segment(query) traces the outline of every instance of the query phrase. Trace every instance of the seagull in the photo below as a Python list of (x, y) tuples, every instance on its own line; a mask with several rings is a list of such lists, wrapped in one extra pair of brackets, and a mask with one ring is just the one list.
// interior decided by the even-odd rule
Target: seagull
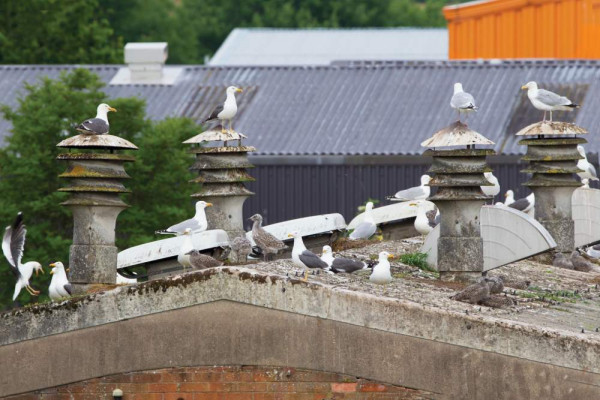
[(8, 262), (11, 270), (17, 279), (13, 296), (13, 301), (16, 299), (23, 287), (33, 296), (37, 296), (41, 293), (35, 290), (30, 286), (29, 281), (34, 270), (37, 277), (39, 271), (44, 272), (40, 263), (32, 261), (22, 264), (21, 262), (24, 250), (25, 241), (27, 232), (26, 227), (23, 223), (23, 214), (19, 212), (13, 224), (6, 227), (2, 243), (2, 248), (4, 255)]
[(255, 242), (262, 252), (265, 261), (267, 260), (268, 254), (275, 254), (286, 247), (283, 241), (280, 240), (262, 228), (263, 217), (259, 214), (255, 214), (252, 217), (248, 218), (254, 222), (252, 229), (252, 237)]
[(485, 280), (488, 285), (490, 290), (490, 294), (495, 294), (500, 293), (503, 291), (504, 287), (504, 280), (507, 279), (503, 276), (495, 276), (493, 277), (486, 277)]
[(451, 299), (472, 304), (479, 304), (490, 297), (490, 287), (486, 279), (482, 277), (474, 284), (468, 286), (460, 292), (455, 295), (451, 297)]
[(454, 83), (454, 93), (451, 99), (450, 106), (458, 111), (459, 122), (460, 120), (460, 114), (464, 113), (466, 114), (475, 111), (479, 108), (475, 104), (474, 97), (470, 94), (463, 91), (462, 83)]
[(217, 267), (223, 265), (223, 262), (219, 261), (212, 257), (201, 253), (197, 250), (192, 250), (185, 255), (189, 258), (190, 265), (196, 269), (204, 269)]
[(72, 286), (69, 282), (67, 278), (66, 271), (62, 262), (58, 261), (49, 265), (53, 268), (51, 269), (50, 274), (53, 274), (49, 287), (49, 297), (53, 300), (57, 300), (68, 297), (72, 296)]
[(573, 270), (574, 268), (572, 261), (563, 254), (564, 253), (558, 252), (554, 255), (553, 259), (552, 264), (554, 267), (566, 269)]
[(349, 235), (349, 239), (352, 240), (369, 239), (376, 231), (377, 227), (373, 219), (372, 215), (373, 203), (368, 201), (365, 208), (364, 217), (362, 222), (358, 224), (351, 234)]
[(292, 261), (296, 266), (304, 269), (304, 281), (308, 281), (308, 273), (309, 269), (319, 269), (328, 270), (329, 268), (328, 264), (311, 251), (307, 250), (303, 242), (302, 236), (296, 231), (289, 234), (287, 236), (294, 239), (294, 243), (292, 251)]
[(481, 190), (486, 196), (490, 196), (494, 197), (500, 193), (500, 187), (498, 179), (494, 176), (492, 172), (484, 172), (484, 176), (488, 182), (492, 183), (494, 185), (492, 186), (481, 186)]
[(334, 257), (332, 250), (330, 246), (327, 245), (323, 247), (321, 259), (323, 261), (328, 265), (330, 271), (334, 273), (352, 273), (359, 270), (363, 270), (367, 269), (372, 268), (374, 263), (370, 262), (366, 262), (339, 257)]
[(571, 253), (570, 261), (572, 262), (573, 266), (576, 271), (587, 272), (595, 271), (597, 267), (591, 262), (587, 260), (576, 250)]
[(509, 207), (513, 208), (522, 212), (527, 213), (531, 216), (534, 212), (535, 198), (534, 192), (527, 196), (527, 197), (516, 200), (509, 205)]
[(95, 135), (108, 134), (109, 130), (109, 124), (107, 115), (109, 111), (115, 112), (118, 111), (114, 108), (109, 106), (108, 104), (102, 103), (97, 108), (97, 113), (95, 118), (88, 119), (84, 121), (76, 127), (76, 130), (84, 134), (91, 134)]
[(389, 200), (396, 201), (408, 201), (423, 200), (427, 199), (430, 195), (430, 188), (428, 185), (431, 179), (429, 175), (425, 174), (421, 176), (421, 185), (403, 190), (399, 191), (392, 197), (388, 197)]
[(238, 262), (241, 261), (245, 262), (248, 256), (252, 251), (252, 246), (251, 242), (247, 239), (245, 235), (243, 236), (237, 237), (232, 240), (230, 245), (231, 249), (235, 254)]
[(504, 204), (505, 206), (509, 206), (513, 203), (515, 202), (514, 196), (514, 192), (512, 190), (508, 190), (505, 194), (505, 200)]
[(584, 171), (576, 173), (582, 180), (585, 179), (598, 180), (596, 171), (595, 166), (588, 161), (584, 147), (582, 145), (578, 145), (577, 148), (578, 151), (583, 158), (583, 159), (578, 160), (577, 167)]
[(552, 122), (552, 111), (571, 111), (575, 108), (581, 107), (565, 97), (543, 89), (538, 89), (537, 82), (531, 81), (521, 87), (522, 90), (528, 89), (527, 95), (532, 104), (536, 109), (544, 111), (543, 123), (546, 121), (546, 112), (550, 111), (550, 122)]
[(393, 258), (395, 256), (385, 251), (381, 251), (379, 255), (378, 263), (374, 265), (373, 270), (369, 278), (370, 281), (376, 284), (383, 285), (390, 283), (392, 281), (392, 277), (390, 267), (389, 258)]
[(589, 179), (585, 178), (584, 177), (581, 181), (582, 185), (582, 188), (589, 189), (590, 189), (589, 183)]
[(237, 105), (235, 97), (235, 92), (242, 92), (242, 89), (238, 88), (234, 86), (229, 86), (226, 90), (226, 98), (225, 102), (221, 105), (219, 105), (215, 108), (207, 119), (202, 122), (204, 123), (212, 120), (219, 119), (221, 122), (221, 132), (226, 134), (225, 126), (225, 121), (229, 121), (229, 128), (228, 130), (231, 134), (233, 131), (232, 124), (232, 120), (235, 116), (237, 112)]
[(206, 217), (205, 208), (213, 206), (214, 204), (203, 201), (198, 201), (195, 206), (196, 212), (194, 217), (174, 225), (166, 229), (157, 231), (154, 233), (159, 234), (172, 234), (178, 236), (184, 234), (186, 229), (190, 229), (191, 233), (197, 233), (202, 232), (206, 230), (208, 225)]
[(600, 258), (600, 244), (596, 244), (596, 245), (588, 247), (586, 253), (589, 256), (596, 259)]
[(184, 271), (187, 267), (191, 267), (190, 256), (190, 252), (194, 250), (194, 247), (191, 236), (192, 232), (191, 228), (186, 228), (184, 232), (184, 237), (177, 259), (178, 263), (184, 267)]
[(434, 211), (429, 209), (428, 203), (422, 202), (413, 202), (408, 205), (412, 207), (417, 207), (417, 215), (414, 222), (414, 228), (422, 235), (426, 235), (430, 233), (433, 229), (439, 222), (439, 218), (437, 223), (435, 222), (437, 213), (434, 216), (433, 220), (427, 216), (427, 212)]

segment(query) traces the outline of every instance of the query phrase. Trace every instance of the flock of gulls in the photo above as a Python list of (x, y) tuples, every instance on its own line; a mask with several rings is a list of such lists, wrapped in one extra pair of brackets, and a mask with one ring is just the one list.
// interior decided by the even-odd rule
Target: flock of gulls
[[(320, 256), (307, 249), (299, 232), (293, 231), (288, 234), (288, 238), (293, 238), (291, 257), (292, 264), (304, 271), (304, 281), (308, 280), (309, 271), (323, 271), (330, 274), (344, 273), (349, 274), (363, 270), (371, 270), (369, 280), (376, 284), (385, 285), (392, 281), (390, 261), (393, 255), (385, 251), (380, 252), (377, 261), (352, 259), (334, 255), (331, 246), (324, 246)], [(176, 261), (185, 269), (204, 269), (222, 266), (223, 262), (201, 252), (194, 248), (193, 235), (206, 230), (208, 225), (205, 210), (212, 203), (197, 201), (194, 217), (154, 233), (184, 236)], [(23, 222), (23, 214), (19, 212), (13, 224), (6, 227), (2, 245), (2, 250), (16, 279), (13, 301), (24, 287), (33, 296), (41, 294), (32, 287), (29, 281), (33, 273), (44, 273), (42, 265), (35, 261), (22, 263), (27, 230)], [(255, 247), (245, 235), (232, 239), (230, 247), (237, 260), (244, 263), (253, 255), (262, 254), (265, 261), (271, 256), (287, 248), (286, 244), (264, 229), (262, 225), (263, 219), (259, 213), (249, 218), (253, 223), (251, 233)], [(421, 175), (421, 185), (401, 190), (387, 198), (392, 201), (409, 202), (409, 206), (417, 209), (414, 227), (422, 235), (426, 235), (440, 223), (440, 214), (437, 208), (431, 208), (431, 203), (425, 201), (430, 195), (430, 175)], [(544, 111), (543, 122), (548, 111), (552, 122), (552, 111), (568, 111), (580, 107), (565, 97), (538, 87), (535, 81), (522, 86), (534, 108)], [(483, 277), (452, 298), (456, 300), (477, 304), (492, 294), (502, 292), (505, 277)], [(242, 92), (240, 88), (231, 86), (226, 89), (226, 98), (224, 103), (215, 108), (203, 122), (220, 120), (222, 133), (233, 132), (232, 121), (238, 111), (235, 93)], [(50, 264), (52, 277), (48, 290), (49, 297), (54, 301), (72, 296), (72, 287), (67, 278), (68, 269), (59, 261)], [(109, 134), (108, 113), (118, 111), (105, 103), (98, 105), (96, 117), (84, 121), (75, 128), (83, 134), (94, 135)], [(478, 110), (472, 95), (464, 91), (461, 83), (455, 83), (450, 105), (458, 114), (459, 122), (462, 114), (467, 115)], [(372, 214), (373, 203), (369, 201), (366, 205), (363, 219), (349, 235), (349, 240), (365, 240), (371, 238), (378, 230)], [(568, 257), (560, 252), (555, 255), (554, 265), (563, 268), (585, 271), (598, 270), (596, 266), (575, 251)], [(494, 204), (499, 207), (510, 207), (525, 213), (533, 214), (535, 201), (533, 193), (523, 198), (515, 199), (513, 190), (507, 190), (504, 196), (505, 200)], [(580, 144), (577, 151), (584, 157), (577, 163), (582, 172), (578, 173), (585, 187), (589, 187), (589, 180), (598, 180), (595, 168), (587, 159), (585, 149)], [(486, 171), (485, 176), (490, 185), (481, 187), (482, 193), (493, 198), (500, 193), (500, 183), (493, 173)], [(593, 258), (600, 258), (600, 245), (587, 248), (587, 255)], [(136, 280), (128, 280), (117, 274), (117, 283), (131, 283)]]

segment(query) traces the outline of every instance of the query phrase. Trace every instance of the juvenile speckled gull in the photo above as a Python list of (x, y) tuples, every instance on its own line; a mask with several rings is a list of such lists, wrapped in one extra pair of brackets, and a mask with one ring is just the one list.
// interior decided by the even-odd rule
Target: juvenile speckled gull
[(490, 289), (488, 283), (485, 278), (481, 277), (477, 283), (468, 286), (464, 289), (455, 295), (451, 297), (451, 299), (472, 304), (479, 304), (490, 297)]
[(269, 254), (275, 254), (287, 247), (286, 246), (283, 241), (280, 240), (262, 228), (263, 217), (259, 214), (256, 214), (249, 218), (249, 219), (253, 221), (252, 233), (252, 237), (255, 242), (262, 252), (264, 260), (266, 261)]
[(399, 191), (392, 197), (388, 198), (391, 200), (396, 201), (405, 201), (424, 200), (428, 198), (430, 194), (430, 188), (428, 185), (431, 179), (430, 175), (424, 174), (420, 178), (421, 184), (420, 186), (413, 187)]
[(39, 295), (40, 292), (33, 289), (30, 285), (29, 280), (34, 270), (37, 276), (39, 271), (44, 272), (40, 263), (33, 261), (21, 264), (27, 232), (26, 227), (23, 223), (23, 214), (19, 212), (13, 224), (6, 227), (5, 233), (3, 237), (2, 246), (3, 253), (9, 264), (11, 270), (17, 279), (13, 296), (13, 301), (16, 299), (23, 287), (32, 295)]
[(369, 239), (376, 231), (377, 227), (372, 216), (373, 202), (367, 202), (365, 209), (364, 218), (362, 222), (356, 226), (353, 232), (349, 235), (349, 239), (352, 240)]
[(49, 287), (49, 297), (53, 300), (57, 300), (68, 297), (72, 296), (72, 287), (68, 280), (64, 266), (62, 262), (58, 261), (57, 262), (50, 264), (52, 277)]
[(470, 94), (463, 91), (462, 83), (454, 83), (454, 92), (450, 103), (451, 107), (458, 111), (459, 122), (461, 113), (467, 113), (476, 111), (478, 108), (475, 104), (474, 97)]
[(107, 113), (110, 111), (114, 112), (118, 111), (114, 108), (109, 106), (108, 104), (102, 103), (97, 108), (97, 114), (95, 118), (87, 119), (80, 124), (75, 128), (80, 132), (86, 134), (93, 134), (97, 135), (109, 133), (109, 125)]
[(190, 229), (191, 233), (198, 233), (206, 230), (208, 226), (205, 211), (205, 207), (211, 207), (213, 203), (209, 203), (202, 201), (198, 201), (195, 206), (196, 212), (194, 217), (174, 225), (164, 230), (156, 231), (157, 234), (173, 234), (178, 236), (184, 234), (186, 229)]
[(302, 237), (298, 232), (293, 232), (287, 235), (294, 238), (294, 243), (292, 251), (292, 261), (296, 266), (304, 269), (304, 281), (308, 281), (308, 273), (309, 269), (319, 269), (328, 270), (328, 265), (324, 261), (311, 251), (307, 250), (303, 242)]
[(552, 121), (552, 111), (571, 111), (576, 108), (579, 108), (579, 105), (574, 103), (566, 97), (557, 94), (547, 90), (539, 89), (537, 83), (533, 81), (531, 81), (521, 87), (521, 89), (529, 91), (526, 93), (532, 104), (536, 109), (544, 111), (543, 121), (546, 121), (546, 112), (550, 111), (550, 121)]
[(203, 122), (207, 122), (213, 120), (219, 119), (222, 125), (221, 129), (222, 133), (226, 133), (225, 126), (225, 121), (229, 121), (229, 131), (232, 132), (233, 131), (232, 124), (232, 120), (237, 113), (237, 103), (235, 97), (235, 92), (242, 92), (242, 89), (238, 88), (234, 86), (231, 86), (226, 89), (226, 101), (222, 104), (217, 106), (211, 113)]
[(219, 261), (212, 257), (201, 253), (197, 250), (193, 250), (187, 254), (191, 267), (198, 269), (204, 269), (217, 267), (223, 265), (223, 262)]
[(598, 180), (595, 166), (588, 161), (585, 149), (582, 145), (578, 145), (577, 148), (579, 154), (585, 158), (578, 160), (577, 167), (583, 170), (583, 172), (577, 172), (578, 176), (582, 179)]

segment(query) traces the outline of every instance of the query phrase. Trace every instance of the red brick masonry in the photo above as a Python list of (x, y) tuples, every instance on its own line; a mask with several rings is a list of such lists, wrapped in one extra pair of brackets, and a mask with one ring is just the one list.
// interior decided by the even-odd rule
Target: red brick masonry
[(403, 400), (434, 399), (432, 394), (399, 386), (378, 383), (346, 375), (290, 368), (274, 367), (235, 366), (231, 367), (199, 367), (175, 368), (122, 374), (109, 376), (10, 397), (11, 400), (112, 400), (112, 391), (117, 387), (124, 391), (124, 400), (339, 400)]

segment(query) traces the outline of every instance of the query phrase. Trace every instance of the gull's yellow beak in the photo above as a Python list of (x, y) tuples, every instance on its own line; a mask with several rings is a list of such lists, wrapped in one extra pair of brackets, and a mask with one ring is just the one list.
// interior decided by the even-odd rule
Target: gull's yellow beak
[(522, 90), (527, 90), (528, 88), (528, 86), (524, 85), (522, 86), (521, 87)]
[(418, 204), (416, 203), (410, 203), (409, 206), (418, 206)]
[(290, 232), (287, 236), (288, 238), (292, 238), (293, 236)]
[(55, 268), (53, 267), (55, 267), (55, 263), (51, 263), (50, 265), (49, 263), (49, 267)]
[(70, 270), (70, 268), (68, 268), (67, 267), (66, 272), (69, 272)]
[(212, 203), (208, 203), (207, 201), (206, 206), (206, 207), (210, 207), (214, 205)]
[(243, 92), (243, 90), (239, 88), (236, 88), (236, 92)]
[(114, 107), (109, 107), (108, 110), (113, 112), (117, 112), (117, 109), (113, 108)]
[(388, 258), (391, 259), (395, 258), (395, 255), (393, 254), (389, 254)]

